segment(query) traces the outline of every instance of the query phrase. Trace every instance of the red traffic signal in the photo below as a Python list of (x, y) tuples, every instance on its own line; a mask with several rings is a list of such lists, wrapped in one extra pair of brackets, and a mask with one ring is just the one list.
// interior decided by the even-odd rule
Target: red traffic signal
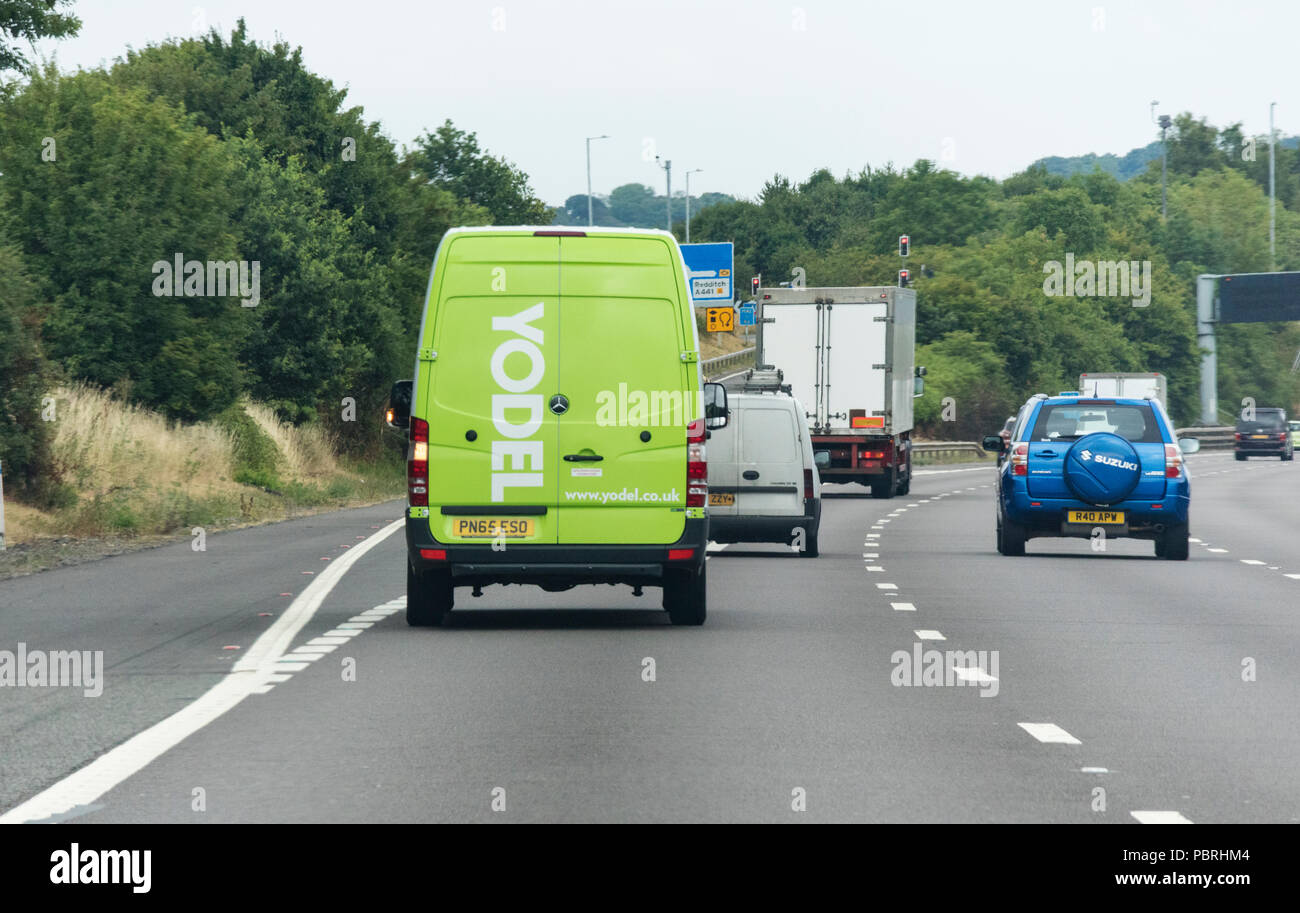
[(909, 254), (910, 244), (910, 239), (908, 235), (903, 235), (899, 237), (899, 255), (906, 258)]
[(756, 276), (751, 279), (751, 288), (753, 297), (757, 297), (760, 286), (760, 277)]
[(898, 273), (898, 286), (901, 288), (907, 288), (909, 283), (910, 271), (906, 269), (901, 269)]

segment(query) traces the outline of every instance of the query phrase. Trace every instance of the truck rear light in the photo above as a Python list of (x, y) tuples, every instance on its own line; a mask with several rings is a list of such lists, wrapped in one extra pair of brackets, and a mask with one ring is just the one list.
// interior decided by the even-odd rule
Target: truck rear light
[(1175, 479), (1181, 477), (1182, 473), (1182, 464), (1183, 460), (1180, 448), (1177, 444), (1168, 444), (1164, 444), (1166, 468), (1165, 475), (1166, 478)]
[(447, 561), (446, 549), (420, 549), (419, 553), (422, 559), (437, 561)]
[(668, 560), (672, 561), (685, 560), (691, 559), (694, 555), (695, 550), (692, 548), (674, 548), (668, 550)]
[(804, 493), (804, 500), (812, 500), (814, 496), (813, 473), (811, 469), (803, 469)]
[(1027, 476), (1027, 468), (1028, 446), (1026, 442), (1014, 445), (1010, 460), (1012, 474), (1018, 476)]
[(409, 425), (410, 453), (408, 460), (408, 506), (428, 506), (428, 457), (429, 425), (426, 420), (412, 417)]
[(686, 507), (702, 508), (706, 506), (708, 497), (707, 474), (707, 464), (705, 454), (705, 442), (707, 431), (704, 419), (700, 418), (690, 422), (687, 427), (687, 492)]

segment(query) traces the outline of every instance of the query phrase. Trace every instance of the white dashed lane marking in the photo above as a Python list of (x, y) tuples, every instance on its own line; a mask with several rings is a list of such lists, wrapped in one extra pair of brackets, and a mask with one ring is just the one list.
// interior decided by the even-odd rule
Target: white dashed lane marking
[(1028, 733), (1039, 741), (1045, 743), (1074, 744), (1081, 744), (1081, 742), (1056, 724), (1050, 723), (1028, 723), (1022, 722), (1017, 724)]
[(895, 611), (901, 611), (912, 612), (916, 610), (914, 604), (909, 602), (892, 602), (891, 605)]
[(1140, 811), (1131, 811), (1130, 815), (1142, 824), (1193, 824), (1190, 820), (1177, 811), (1167, 810), (1144, 810)]
[(946, 639), (938, 630), (921, 629), (913, 631), (919, 640), (923, 640), (942, 641)]

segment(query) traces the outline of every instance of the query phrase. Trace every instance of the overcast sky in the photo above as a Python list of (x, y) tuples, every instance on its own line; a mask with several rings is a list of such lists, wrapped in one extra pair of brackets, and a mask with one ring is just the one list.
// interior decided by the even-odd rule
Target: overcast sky
[(1300, 33), (1300, 4), (1284, 2), (1112, 2), (1108, 0), (1001, 2), (789, 0), (453, 0), (438, 2), (239, 0), (79, 0), (75, 8), (84, 23), (80, 37), (37, 46), (66, 69), (108, 62), (133, 47), (217, 28), (228, 32), (241, 14), (258, 42), (282, 38), (302, 48), (308, 67), (335, 82), (400, 146), (448, 118), (527, 171), (538, 194), (553, 205), (586, 188), (584, 137), (605, 133), (613, 138), (593, 143), (593, 189), (600, 194), (629, 181), (664, 187), (655, 152), (672, 161), (674, 190), (681, 190), (684, 169), (704, 169), (692, 176), (691, 193), (718, 191), (752, 198), (775, 172), (800, 180), (821, 166), (837, 173), (928, 158), (961, 173), (1005, 177), (1044, 155), (1123, 153), (1156, 137), (1148, 103), (1158, 99), (1165, 114), (1190, 110), (1220, 126), (1241, 120), (1248, 132), (1266, 133), (1269, 101), (1276, 101), (1278, 130), (1294, 134), (1300, 115), (1295, 36)]

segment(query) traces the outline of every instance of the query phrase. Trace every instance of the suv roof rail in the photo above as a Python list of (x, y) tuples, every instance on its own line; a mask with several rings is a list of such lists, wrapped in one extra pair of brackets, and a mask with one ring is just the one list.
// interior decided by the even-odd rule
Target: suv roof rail
[(747, 393), (779, 393), (792, 394), (792, 385), (783, 383), (783, 371), (779, 369), (750, 369), (746, 374), (742, 392)]

